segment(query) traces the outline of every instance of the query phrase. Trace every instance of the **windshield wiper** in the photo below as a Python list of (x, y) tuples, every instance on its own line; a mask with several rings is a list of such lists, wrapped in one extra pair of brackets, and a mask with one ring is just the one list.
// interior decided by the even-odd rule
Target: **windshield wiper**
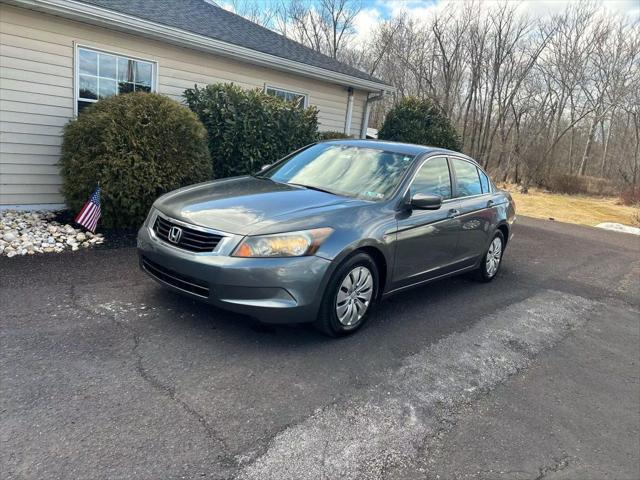
[(302, 187), (308, 189), (322, 192), (327, 193), (334, 195), (338, 195), (338, 194), (330, 190), (310, 185), (302, 184), (297, 183), (287, 182), (287, 184)]

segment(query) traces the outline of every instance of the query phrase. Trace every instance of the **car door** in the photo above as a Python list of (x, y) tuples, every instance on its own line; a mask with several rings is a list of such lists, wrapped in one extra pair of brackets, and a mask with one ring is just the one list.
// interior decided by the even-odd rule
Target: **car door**
[(456, 208), (459, 212), (458, 219), (460, 223), (460, 233), (457, 246), (456, 261), (461, 268), (474, 265), (484, 253), (495, 226), (496, 220), (496, 210), (492, 197), (490, 183), (485, 173), (473, 163), (464, 159), (450, 157), (449, 159), (452, 170), (453, 186), (453, 195), (458, 201)]
[(455, 217), (457, 201), (452, 200), (452, 188), (449, 162), (445, 156), (427, 158), (419, 168), (410, 184), (408, 192), (411, 197), (418, 193), (442, 196), (443, 204), (438, 210), (405, 210), (397, 215), (398, 226), (394, 270), (394, 288), (399, 288), (433, 278), (455, 269), (455, 255), (460, 227), (460, 221)]

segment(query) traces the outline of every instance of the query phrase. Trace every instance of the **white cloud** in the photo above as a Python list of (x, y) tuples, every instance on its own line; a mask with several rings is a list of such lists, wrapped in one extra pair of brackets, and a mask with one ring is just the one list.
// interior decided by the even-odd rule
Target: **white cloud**
[[(523, 0), (520, 7), (521, 11), (534, 17), (542, 17), (548, 15), (559, 14), (567, 7), (572, 4), (578, 3), (579, 0)], [(640, 3), (636, 0), (600, 0), (597, 4), (602, 11), (608, 14), (619, 14), (637, 18), (640, 13)]]
[(354, 20), (354, 26), (356, 33), (356, 41), (360, 43), (364, 42), (370, 38), (375, 29), (383, 20), (382, 12), (379, 9), (375, 8), (362, 9), (357, 15)]
[(378, 0), (378, 4), (383, 5), (386, 9), (390, 17), (409, 17), (415, 20), (426, 20), (432, 17), (436, 13), (444, 10), (446, 2), (442, 1), (432, 0)]
[(231, 3), (215, 3), (214, 1), (214, 5), (219, 6), (224, 9), (233, 13), (237, 13), (235, 11), (235, 6)]
[[(360, 11), (355, 20), (356, 39), (360, 44), (370, 38), (372, 33), (378, 25), (386, 19), (401, 17), (409, 18), (420, 21), (430, 20), (435, 15), (444, 13), (457, 6), (461, 6), (465, 0), (377, 0), (373, 5)], [(537, 18), (560, 13), (572, 3), (576, 3), (581, 0), (511, 0), (518, 3), (518, 9), (522, 14)], [(640, 20), (640, 0), (598, 0), (599, 8), (606, 14), (627, 16), (634, 20)], [(502, 4), (506, 0), (478, 0), (481, 10), (487, 11), (492, 7)]]

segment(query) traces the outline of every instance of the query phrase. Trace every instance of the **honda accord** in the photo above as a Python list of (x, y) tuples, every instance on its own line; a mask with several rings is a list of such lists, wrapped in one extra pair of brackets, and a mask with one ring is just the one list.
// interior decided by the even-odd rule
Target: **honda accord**
[(481, 281), (490, 282), (498, 273), (515, 218), (514, 203), (508, 193), (498, 189), (476, 161), (458, 152), (410, 144), (362, 140), (333, 140), (309, 145), (252, 175), (216, 180), (182, 188), (157, 198), (137, 236), (140, 267), (156, 281), (185, 295), (271, 323), (310, 322), (332, 337), (354, 332), (364, 324), (374, 303), (391, 294), (438, 279), (470, 271)]

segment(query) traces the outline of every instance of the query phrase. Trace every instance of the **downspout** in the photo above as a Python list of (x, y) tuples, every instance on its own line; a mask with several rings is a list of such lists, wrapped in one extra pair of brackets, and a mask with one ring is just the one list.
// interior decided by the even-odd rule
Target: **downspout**
[(347, 108), (345, 120), (344, 132), (346, 135), (350, 135), (351, 129), (352, 115), (353, 109), (354, 95), (354, 91), (352, 87), (348, 87), (348, 95)]
[(362, 139), (366, 139), (366, 137), (369, 121), (371, 108), (371, 104), (384, 98), (384, 93), (380, 92), (379, 94), (372, 97), (368, 95), (365, 103), (365, 107), (361, 126), (360, 137)]

